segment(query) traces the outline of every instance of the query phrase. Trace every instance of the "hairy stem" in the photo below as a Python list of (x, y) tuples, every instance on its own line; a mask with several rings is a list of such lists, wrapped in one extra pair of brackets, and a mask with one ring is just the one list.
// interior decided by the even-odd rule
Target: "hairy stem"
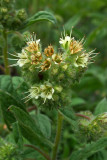
[(8, 55), (7, 48), (8, 50), (7, 45), (8, 47), (7, 42), (7, 33), (5, 29), (3, 32), (3, 36), (5, 41), (5, 45), (3, 49), (3, 55), (4, 59), (5, 73), (6, 75), (10, 75), (10, 70), (8, 60)]
[(58, 149), (60, 141), (61, 136), (61, 132), (62, 126), (63, 118), (60, 112), (58, 112), (58, 121), (56, 135), (54, 144), (52, 156), (52, 160), (56, 160), (57, 156)]
[(41, 150), (35, 146), (27, 144), (23, 145), (26, 147), (34, 148), (33, 149), (39, 152), (42, 156), (46, 158), (46, 160), (51, 160), (49, 156)]

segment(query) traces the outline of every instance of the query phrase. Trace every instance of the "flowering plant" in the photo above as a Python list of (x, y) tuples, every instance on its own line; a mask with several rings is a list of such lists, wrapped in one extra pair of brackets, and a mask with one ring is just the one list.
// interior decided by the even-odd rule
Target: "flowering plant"
[[(23, 37), (19, 31), (38, 21), (47, 20), (53, 23), (57, 23), (54, 17), (50, 12), (42, 11), (38, 12), (30, 18), (27, 18), (27, 15), (24, 9), (18, 10), (14, 9), (14, 0), (0, 0), (0, 18), (1, 32), (4, 43), (2, 47), (3, 51), (4, 65), (3, 71), (7, 74), (0, 76), (0, 117), (2, 117), (4, 124), (0, 128), (0, 135), (3, 130), (3, 137), (5, 136), (7, 140), (0, 139), (0, 160), (24, 160), (29, 158), (35, 158), (38, 160), (57, 160), (58, 154), (59, 154), (62, 160), (62, 154), (63, 148), (72, 148), (73, 150), (69, 152), (64, 160), (88, 160), (89, 157), (105, 148), (107, 144), (107, 113), (102, 111), (100, 106), (106, 106), (107, 102), (105, 98), (96, 108), (95, 113), (91, 113), (89, 110), (83, 111), (74, 108), (73, 105), (73, 88), (81, 79), (87, 69), (89, 64), (93, 63), (93, 59), (98, 54), (93, 52), (95, 50), (89, 51), (84, 48), (85, 39), (77, 40), (72, 34), (63, 34), (59, 41), (59, 48), (55, 45), (50, 44), (44, 47), (41, 42), (42, 40), (36, 38), (34, 33), (27, 37), (27, 41), (21, 47), (20, 53), (17, 52), (13, 54), (12, 51), (8, 55), (8, 43), (7, 38), (14, 34)], [(17, 67), (21, 73), (21, 77), (15, 76), (10, 77), (10, 70), (9, 63), (13, 66)], [(65, 144), (67, 144), (64, 140), (66, 136), (71, 143), (70, 147)], [(69, 133), (64, 130), (69, 124)], [(15, 64), (11, 63), (15, 61)], [(57, 118), (57, 124), (55, 123)], [(81, 99), (79, 99), (80, 103)]]
[[(75, 40), (75, 39), (70, 36), (64, 35), (62, 39), (61, 37), (59, 42), (61, 46), (61, 51), (59, 51), (55, 50), (53, 46), (51, 45), (44, 49), (44, 51), (43, 51), (40, 43), (40, 39), (37, 40), (35, 35), (33, 34), (29, 39), (28, 37), (27, 45), (22, 50), (22, 52), (17, 54), (18, 55), (12, 55), (16, 57), (17, 63), (12, 65), (13, 66), (17, 66), (21, 67), (21, 70), (25, 79), (29, 83), (31, 87), (29, 90), (29, 94), (25, 97), (26, 101), (26, 102), (33, 98), (36, 99), (36, 103), (40, 103), (39, 106), (52, 107), (56, 107), (56, 108), (68, 105), (69, 104), (68, 99), (70, 93), (71, 96), (71, 88), (74, 82), (79, 80), (86, 69), (89, 63), (92, 63), (93, 59), (93, 54), (94, 56), (97, 54), (92, 52), (94, 51), (88, 52), (83, 49), (83, 44), (84, 38), (80, 41)], [(69, 85), (66, 84), (69, 83)]]

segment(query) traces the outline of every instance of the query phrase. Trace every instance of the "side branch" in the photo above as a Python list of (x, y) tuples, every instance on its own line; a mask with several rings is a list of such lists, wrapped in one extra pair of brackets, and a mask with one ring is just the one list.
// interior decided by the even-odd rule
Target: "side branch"
[(23, 145), (26, 147), (34, 148), (33, 149), (39, 152), (42, 156), (46, 158), (46, 160), (51, 160), (49, 156), (45, 153), (35, 146), (28, 144)]
[(79, 113), (76, 113), (76, 116), (85, 118), (86, 119), (90, 120), (90, 117), (87, 116)]

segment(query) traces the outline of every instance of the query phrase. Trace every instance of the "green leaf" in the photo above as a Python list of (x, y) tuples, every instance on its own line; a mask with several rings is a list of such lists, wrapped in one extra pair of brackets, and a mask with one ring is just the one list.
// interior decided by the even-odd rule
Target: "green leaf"
[(14, 139), (19, 148), (22, 149), (23, 147), (23, 137), (22, 137), (20, 129), (18, 125), (18, 122), (16, 122), (12, 124), (13, 132)]
[(102, 138), (98, 140), (95, 142), (90, 143), (92, 144), (85, 145), (87, 146), (83, 148), (78, 150), (79, 151), (74, 151), (71, 156), (70, 159), (71, 160), (78, 160), (76, 159), (81, 160), (83, 160), (98, 152), (99, 151), (100, 151), (106, 147), (107, 147), (107, 138)]
[(19, 89), (20, 86), (24, 83), (24, 79), (22, 77), (14, 76), (12, 79), (12, 83), (15, 90)]
[(43, 114), (38, 113), (36, 118), (38, 123), (38, 125), (41, 131), (45, 137), (49, 138), (51, 135), (51, 126), (50, 119), (46, 116)]
[(96, 81), (99, 81), (101, 84), (103, 88), (106, 84), (106, 76), (103, 76), (107, 73), (102, 69), (104, 68), (94, 67), (94, 69), (92, 68), (88, 69), (85, 75), (90, 76), (96, 77), (94, 78), (98, 80)]
[(38, 123), (26, 112), (25, 112), (21, 109), (12, 105), (12, 106), (8, 109), (14, 113), (15, 117), (19, 123), (24, 123), (24, 125), (31, 127), (34, 131), (35, 132), (38, 134), (41, 134), (42, 136), (42, 134), (38, 127), (36, 123)]
[(24, 101), (22, 101), (20, 100), (24, 97), (23, 92), (26, 91), (27, 86), (24, 81), (21, 77), (13, 77), (6, 75), (1, 75), (0, 78), (0, 106), (3, 118), (9, 129), (11, 124), (12, 123), (16, 121), (13, 115), (8, 111), (8, 107), (12, 105), (14, 105), (20, 108), (20, 107), (25, 110), (25, 106)]
[(4, 120), (8, 127), (10, 128), (11, 123), (15, 122), (16, 121), (12, 113), (9, 112), (8, 109), (10, 105), (15, 105), (20, 108), (20, 106), (23, 110), (24, 108), (23, 104), (19, 101), (13, 96), (9, 93), (4, 91), (0, 90), (0, 106)]
[(75, 114), (72, 108), (60, 108), (59, 110), (60, 112), (63, 116), (66, 121), (70, 123), (73, 127), (73, 128), (77, 130), (78, 128), (78, 123), (77, 123)]
[(101, 151), (100, 151), (93, 155), (92, 155), (91, 159), (94, 160), (106, 160), (107, 158), (107, 154), (106, 149)]
[(20, 101), (20, 97), (22, 99), (24, 95), (22, 93), (27, 90), (27, 84), (25, 83), (23, 78), (22, 77), (18, 77), (18, 76), (13, 77), (6, 75), (1, 75), (0, 78), (0, 89), (7, 92), (12, 93), (10, 94), (15, 95), (15, 97), (19, 98)]
[(107, 99), (105, 98), (99, 102), (95, 109), (95, 113), (94, 111), (95, 115), (96, 115), (106, 112), (107, 112)]
[(50, 146), (52, 145), (51, 142), (46, 139), (45, 138), (41, 132), (38, 126), (34, 120), (31, 116), (19, 108), (15, 107), (16, 106), (11, 106), (10, 111), (13, 112), (13, 113), (17, 120), (19, 124), (21, 131), (22, 135), (31, 143), (35, 145), (37, 145), (42, 146), (43, 144), (46, 145), (50, 145)]
[(3, 91), (10, 92), (11, 93), (13, 89), (12, 80), (11, 76), (5, 75), (1, 75), (0, 78), (0, 89), (5, 90)]
[(70, 31), (72, 30), (72, 27), (76, 26), (79, 22), (81, 18), (80, 15), (76, 15), (74, 16), (66, 22), (64, 26), (65, 30)]
[(56, 23), (56, 20), (53, 14), (49, 12), (45, 11), (40, 11), (38, 12), (30, 18), (25, 22), (21, 29), (25, 28), (37, 22), (46, 20), (47, 21), (51, 22), (52, 23)]
[(79, 39), (82, 39), (84, 36), (83, 32), (82, 32), (76, 28), (73, 28), (73, 33), (75, 36), (76, 37)]
[(91, 32), (87, 38), (85, 45), (85, 46), (89, 46), (97, 37), (99, 33), (100, 34), (103, 28), (104, 26), (105, 28), (106, 23), (104, 22), (102, 22), (100, 26), (99, 26)]
[(77, 97), (78, 98), (73, 98), (71, 104), (73, 106), (81, 105), (86, 103), (84, 99)]

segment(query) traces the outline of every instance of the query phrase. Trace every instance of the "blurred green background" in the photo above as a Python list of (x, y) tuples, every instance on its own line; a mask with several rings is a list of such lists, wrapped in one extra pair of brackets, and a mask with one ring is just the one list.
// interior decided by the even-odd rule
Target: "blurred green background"
[[(84, 76), (78, 84), (74, 84), (72, 92), (72, 104), (71, 104), (74, 108), (76, 112), (83, 110), (89, 110), (94, 112), (95, 108), (102, 99), (107, 96), (107, 0), (47, 0), (16, 0), (16, 9), (25, 8), (27, 12), (29, 17), (35, 13), (39, 11), (45, 10), (53, 13), (56, 18), (57, 22), (55, 25), (45, 21), (43, 22), (39, 22), (29, 27), (25, 30), (21, 31), (21, 33), (29, 31), (30, 33), (35, 32), (38, 40), (40, 37), (43, 47), (45, 47), (49, 44), (55, 45), (59, 47), (58, 41), (61, 36), (61, 32), (65, 31), (69, 34), (73, 26), (73, 31), (72, 35), (76, 37), (76, 39), (82, 39), (85, 35), (86, 41), (84, 45), (88, 50), (92, 50), (96, 48), (96, 52), (100, 52), (95, 59), (95, 62), (90, 65)], [(66, 129), (64, 126), (64, 132), (62, 144), (63, 148), (63, 155), (61, 146), (60, 152), (63, 159), (67, 157), (71, 152), (71, 151), (75, 144), (76, 149), (76, 141), (72, 134), (71, 135), (72, 129), (69, 125), (66, 124)], [(18, 38), (14, 36), (10, 36), (9, 40), (9, 52), (20, 52), (24, 44), (24, 43), (20, 36)], [(20, 75), (18, 68), (13, 68), (12, 75)], [(1, 124), (0, 129), (0, 135), (4, 134), (2, 131), (3, 127)], [(3, 62), (1, 58), (0, 62), (3, 66)], [(52, 117), (51, 113), (47, 113)], [(107, 104), (107, 100), (105, 103)], [(94, 158), (91, 159), (94, 160)]]

